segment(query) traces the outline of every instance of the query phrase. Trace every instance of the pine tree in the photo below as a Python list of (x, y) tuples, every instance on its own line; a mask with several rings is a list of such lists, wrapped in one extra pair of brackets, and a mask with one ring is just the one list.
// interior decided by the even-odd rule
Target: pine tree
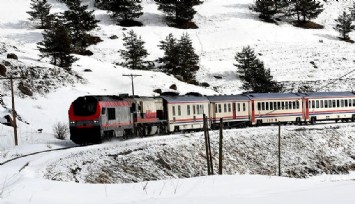
[(126, 50), (121, 50), (119, 51), (121, 56), (122, 56), (125, 61), (122, 65), (127, 67), (131, 69), (145, 69), (144, 62), (143, 60), (148, 54), (147, 50), (144, 47), (144, 41), (142, 41), (141, 37), (138, 38), (136, 34), (133, 30), (132, 30), (128, 32), (128, 35), (124, 34), (122, 35), (124, 36), (123, 41), (124, 41), (123, 45), (125, 46)]
[(255, 3), (254, 7), (253, 5), (252, 8), (253, 10), (260, 13), (259, 18), (263, 19), (267, 21), (270, 21), (275, 14), (276, 14), (277, 10), (277, 5), (279, 5), (275, 3), (275, 0), (257, 0)]
[(319, 1), (313, 0), (291, 0), (290, 3), (290, 7), (291, 5), (290, 12), (291, 10), (292, 14), (297, 15), (298, 22), (300, 22), (301, 21), (301, 17), (303, 18), (302, 21), (304, 22), (306, 22), (308, 18), (308, 20), (316, 18), (319, 14), (323, 12), (323, 6)]
[(108, 5), (103, 7), (107, 8), (111, 13), (113, 18), (117, 18), (121, 25), (128, 25), (132, 24), (134, 25), (138, 22), (134, 22), (134, 19), (139, 18), (143, 13), (142, 11), (141, 0), (120, 0), (118, 1), (111, 1), (103, 2), (103, 4), (107, 4)]
[(179, 62), (179, 69), (177, 73), (175, 74), (178, 74), (182, 76), (185, 80), (190, 79), (195, 79), (195, 74), (198, 69), (199, 57), (195, 52), (193, 46), (192, 47), (192, 42), (188, 34), (186, 33), (181, 36), (181, 37), (178, 42), (177, 46), (178, 50)]
[(158, 5), (158, 9), (163, 11), (168, 17), (169, 18), (177, 22), (177, 23), (181, 23), (191, 21), (196, 13), (196, 11), (192, 7), (203, 3), (199, 0), (155, 0), (155, 1)]
[(243, 84), (242, 88), (246, 90), (250, 90), (254, 92), (258, 92), (262, 93), (267, 92), (278, 92), (282, 89), (277, 83), (273, 81), (273, 78), (270, 73), (270, 70), (264, 68), (264, 64), (257, 58), (253, 50), (248, 46), (243, 48), (241, 52), (236, 54), (235, 59), (237, 63), (233, 65), (238, 68), (237, 75), (241, 80)]
[(158, 62), (163, 64), (162, 69), (163, 67), (163, 71), (167, 73), (172, 74), (177, 70), (174, 70), (178, 67), (179, 61), (178, 55), (177, 40), (171, 33), (166, 37), (165, 41), (160, 41), (161, 44), (158, 47), (162, 50), (164, 50), (164, 56), (158, 59)]
[(38, 43), (38, 48), (41, 53), (40, 58), (49, 57), (51, 58), (51, 63), (58, 66), (67, 69), (65, 70), (70, 70), (71, 64), (77, 60), (70, 54), (72, 52), (71, 41), (69, 34), (69, 32), (65, 26), (57, 19), (49, 29), (45, 29), (43, 35), (43, 41)]
[(93, 11), (87, 11), (88, 5), (81, 5), (81, 0), (72, 0), (65, 3), (69, 6), (69, 10), (65, 11), (63, 16), (65, 20), (65, 24), (70, 31), (71, 38), (78, 53), (83, 52), (84, 49), (93, 43), (89, 41), (91, 36), (86, 33), (97, 27), (98, 20), (96, 20)]
[(340, 33), (341, 38), (344, 40), (350, 40), (349, 34), (353, 29), (354, 31), (355, 27), (353, 24), (352, 26), (352, 18), (351, 14), (346, 13), (346, 11), (345, 11), (335, 20), (336, 22), (336, 24), (334, 28), (336, 30)]
[(27, 13), (32, 17), (28, 19), (32, 21), (39, 21), (39, 26), (37, 26), (37, 28), (42, 29), (48, 28), (49, 27), (52, 20), (53, 20), (53, 16), (51, 15), (50, 14), (51, 5), (46, 1), (48, 0), (31, 0), (31, 3), (30, 3), (32, 11), (28, 11)]

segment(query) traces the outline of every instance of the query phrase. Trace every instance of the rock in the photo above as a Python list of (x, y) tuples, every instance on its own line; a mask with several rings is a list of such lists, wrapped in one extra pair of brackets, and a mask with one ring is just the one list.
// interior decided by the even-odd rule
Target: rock
[(22, 93), (29, 96), (33, 96), (33, 92), (21, 82), (20, 81), (18, 88)]
[(177, 90), (177, 88), (176, 84), (172, 84), (169, 88), (175, 90)]
[(6, 70), (7, 70), (5, 66), (1, 64), (0, 65), (0, 75), (5, 77), (6, 75)]
[(11, 66), (11, 63), (8, 61), (4, 61), (4, 65), (7, 66)]
[(159, 94), (163, 93), (162, 92), (162, 90), (160, 89), (156, 89), (152, 91)]
[(9, 59), (13, 59), (18, 60), (18, 59), (17, 55), (13, 53), (9, 53), (8, 55), (7, 53), (7, 58)]
[(113, 36), (108, 37), (113, 40), (114, 39), (118, 39), (118, 36), (116, 35), (111, 35)]

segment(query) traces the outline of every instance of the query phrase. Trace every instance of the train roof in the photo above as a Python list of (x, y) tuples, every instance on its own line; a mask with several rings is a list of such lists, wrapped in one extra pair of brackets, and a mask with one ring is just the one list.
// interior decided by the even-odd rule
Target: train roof
[(281, 99), (283, 98), (288, 99), (301, 98), (305, 95), (304, 94), (296, 93), (246, 93), (248, 94), (243, 94), (249, 97), (251, 99)]
[(212, 102), (229, 101), (240, 101), (249, 100), (249, 97), (248, 97), (244, 95), (214, 95), (212, 96), (205, 96)]
[(82, 96), (77, 98), (77, 99), (81, 98), (82, 99), (88, 98), (89, 100), (89, 98), (96, 99), (98, 101), (105, 101), (120, 100), (124, 100), (124, 99), (118, 96), (114, 95), (85, 95), (87, 96)]
[(308, 98), (327, 98), (344, 97), (355, 97), (355, 93), (350, 91), (348, 92), (314, 92), (305, 94), (305, 97)]
[(176, 103), (181, 102), (185, 103), (190, 102), (209, 102), (208, 98), (204, 96), (185, 95), (183, 95), (174, 96), (168, 95), (170, 96), (164, 95), (166, 96), (159, 96), (168, 102), (169, 103)]

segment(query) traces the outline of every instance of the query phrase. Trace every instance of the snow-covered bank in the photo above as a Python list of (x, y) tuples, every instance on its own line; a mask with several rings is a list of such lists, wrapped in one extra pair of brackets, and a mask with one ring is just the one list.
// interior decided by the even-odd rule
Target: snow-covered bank
[[(120, 141), (119, 143), (107, 144), (102, 147), (92, 148), (70, 154), (62, 158), (52, 161), (44, 173), (45, 178), (60, 181), (72, 181), (82, 183), (125, 183), (176, 178), (186, 178), (206, 175), (205, 146), (203, 133), (190, 133), (176, 136), (159, 136), (142, 140), (136, 139), (129, 141)], [(282, 175), (290, 177), (307, 177), (322, 174), (345, 174), (355, 169), (355, 138), (353, 134), (355, 128), (355, 124), (331, 124), (321, 125), (313, 126), (286, 126), (282, 127), (281, 149), (282, 153)], [(223, 170), (225, 174), (249, 174), (278, 175), (278, 126), (251, 128), (224, 131), (224, 166)], [(212, 150), (214, 159), (215, 171), (218, 165), (218, 132), (211, 132)]]

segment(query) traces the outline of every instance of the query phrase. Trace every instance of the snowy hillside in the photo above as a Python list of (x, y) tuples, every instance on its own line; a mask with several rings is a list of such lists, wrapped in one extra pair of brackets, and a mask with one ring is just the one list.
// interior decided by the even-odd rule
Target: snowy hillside
[[(74, 64), (73, 69), (84, 80), (84, 84), (75, 79), (72, 83), (58, 84), (49, 90), (49, 94), (36, 94), (32, 97), (25, 97), (17, 98), (17, 112), (29, 125), (20, 124), (21, 129), (31, 129), (32, 133), (39, 129), (43, 129), (45, 133), (51, 133), (53, 124), (67, 121), (67, 110), (71, 102), (78, 96), (89, 94), (108, 94), (131, 93), (130, 79), (121, 75), (131, 73), (144, 75), (135, 80), (136, 94), (149, 96), (154, 94), (153, 90), (159, 88), (168, 91), (171, 84), (176, 84), (179, 92), (197, 91), (206, 94), (229, 94), (242, 92), (240, 82), (236, 77), (236, 69), (233, 65), (236, 52), (240, 52), (243, 47), (249, 45), (254, 48), (277, 81), (284, 82), (287, 88), (297, 90), (300, 83), (309, 83), (316, 88), (320, 88), (325, 84), (351, 71), (355, 62), (355, 52), (352, 44), (343, 42), (337, 39), (338, 34), (333, 28), (335, 18), (345, 9), (353, 4), (349, 1), (330, 1), (324, 3), (325, 11), (314, 21), (325, 26), (323, 30), (307, 30), (295, 27), (284, 20), (279, 22), (279, 25), (266, 23), (258, 19), (258, 15), (249, 9), (253, 0), (208, 0), (196, 7), (197, 13), (194, 20), (200, 29), (185, 30), (168, 27), (161, 12), (157, 10), (156, 4), (152, 1), (143, 1), (144, 15), (139, 19), (145, 26), (131, 28), (146, 42), (145, 46), (150, 54), (147, 60), (155, 60), (163, 54), (157, 46), (170, 32), (179, 37), (186, 32), (191, 36), (197, 53), (200, 57), (200, 69), (197, 74), (198, 82), (207, 82), (212, 86), (208, 89), (183, 83), (172, 77), (159, 72), (130, 70), (114, 64), (123, 61), (117, 51), (122, 48), (122, 36), (126, 29), (116, 25), (104, 11), (94, 8), (92, 0), (82, 1), (89, 5), (89, 9), (95, 9), (96, 18), (100, 20), (99, 27), (92, 32), (104, 41), (88, 48), (95, 54), (91, 57), (83, 56)], [(44, 59), (40, 61), (36, 43), (42, 40), (41, 30), (33, 28), (33, 24), (28, 20), (29, 1), (15, 0), (2, 2), (0, 10), (0, 62), (5, 60), (16, 63), (6, 59), (6, 53), (14, 53), (19, 56), (19, 61), (29, 67), (39, 67), (50, 70), (55, 69)], [(324, 87), (323, 90), (353, 90), (353, 75), (348, 75), (346, 80), (336, 83), (332, 86)], [(52, 12), (62, 12), (67, 9), (65, 5), (54, 0), (50, 0), (52, 7)], [(7, 80), (3, 81), (4, 99), (7, 108), (11, 106)], [(7, 114), (10, 109), (3, 109), (2, 115)], [(118, 39), (109, 39), (113, 35), (117, 35)], [(217, 79), (213, 76), (221, 76), (223, 79)], [(16, 8), (16, 12), (12, 12), (10, 8)], [(88, 68), (93, 72), (83, 72)]]
[[(197, 11), (194, 21), (199, 29), (183, 30), (167, 26), (163, 15), (152, 0), (143, 0), (144, 15), (137, 19), (143, 23), (143, 27), (124, 28), (116, 25), (105, 12), (93, 7), (93, 0), (83, 0), (94, 12), (100, 24), (92, 33), (104, 41), (89, 47), (94, 56), (75, 56), (80, 59), (74, 63), (72, 74), (52, 66), (47, 59), (40, 59), (37, 45), (42, 39), (42, 30), (35, 29), (29, 19), (30, 0), (2, 0), (0, 4), (0, 64), (7, 64), (8, 73), (33, 74), (36, 79), (27, 82), (34, 93), (32, 97), (23, 95), (17, 87), (15, 91), (16, 110), (19, 116), (19, 146), (14, 146), (13, 131), (11, 127), (0, 125), (0, 203), (187, 203), (340, 203), (354, 203), (354, 165), (355, 153), (354, 124), (324, 124), (303, 127), (289, 126), (283, 128), (282, 148), (289, 150), (283, 154), (283, 175), (297, 178), (312, 177), (305, 179), (276, 177), (276, 126), (225, 130), (225, 173), (230, 175), (207, 177), (204, 160), (202, 133), (194, 133), (133, 139), (127, 141), (115, 140), (99, 145), (77, 147), (69, 140), (61, 141), (54, 138), (52, 128), (55, 123), (68, 121), (68, 109), (71, 102), (79, 96), (90, 94), (108, 94), (131, 93), (131, 80), (122, 74), (138, 74), (143, 76), (135, 78), (135, 94), (152, 96), (154, 88), (168, 91), (173, 83), (181, 94), (192, 91), (204, 94), (235, 94), (243, 92), (240, 82), (237, 78), (234, 56), (245, 46), (251, 46), (277, 81), (284, 83), (288, 90), (297, 90), (299, 86), (306, 84), (322, 90), (335, 90), (350, 91), (354, 89), (355, 72), (345, 76), (343, 80), (332, 81), (354, 70), (355, 48), (353, 44), (340, 41), (334, 27), (334, 20), (344, 9), (353, 5), (353, 1), (328, 1), (323, 3), (325, 10), (314, 22), (324, 25), (324, 30), (306, 30), (292, 26), (289, 19), (282, 19), (276, 24), (266, 23), (260, 20), (257, 14), (249, 9), (254, 0), (204, 0), (204, 4), (194, 7)], [(211, 87), (207, 88), (184, 83), (173, 77), (157, 71), (146, 71), (130, 70), (116, 64), (122, 61), (118, 52), (123, 46), (123, 32), (134, 30), (146, 42), (145, 46), (149, 53), (147, 60), (154, 61), (164, 53), (156, 46), (170, 33), (179, 38), (185, 32), (190, 35), (197, 53), (200, 57), (200, 69), (197, 73), (197, 81), (210, 83)], [(8, 80), (1, 80), (0, 88), (4, 103), (0, 108), (0, 117), (9, 114), (11, 109), (11, 98)], [(51, 12), (62, 12), (67, 9), (65, 5), (55, 0), (48, 0), (52, 6)], [(30, 153), (70, 147), (76, 148), (36, 154), (31, 156), (10, 160)], [(212, 132), (213, 152), (217, 154), (217, 133)], [(7, 59), (7, 53), (15, 53), (19, 59)], [(355, 32), (349, 35), (355, 40)], [(119, 39), (110, 39), (115, 34)], [(16, 79), (15, 88), (20, 84)], [(324, 86), (332, 82), (332, 86)]]

